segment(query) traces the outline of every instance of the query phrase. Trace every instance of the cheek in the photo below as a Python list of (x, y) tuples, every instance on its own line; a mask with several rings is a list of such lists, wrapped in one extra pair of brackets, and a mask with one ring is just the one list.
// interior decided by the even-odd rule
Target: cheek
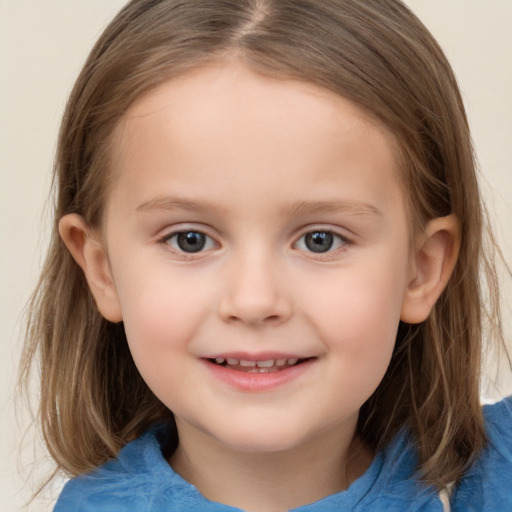
[[(348, 293), (341, 293), (335, 308), (326, 306), (322, 311), (330, 313), (322, 315), (322, 325), (318, 327), (327, 351), (327, 360), (331, 375), (335, 375), (331, 402), (341, 401), (356, 410), (371, 396), (382, 380), (389, 366), (396, 340), (396, 336), (399, 323), (399, 309), (390, 300), (386, 300), (386, 295), (381, 294), (374, 288), (371, 294), (363, 287)], [(324, 406), (329, 407), (329, 399)], [(317, 304), (320, 309), (323, 304)]]
[(344, 269), (336, 279), (325, 280), (322, 293), (314, 294), (307, 303), (302, 306), (308, 312), (310, 320), (314, 324), (329, 352), (333, 354), (346, 372), (353, 374), (360, 372), (359, 379), (367, 379), (371, 386), (378, 384), (386, 371), (395, 344), (406, 280), (404, 270), (406, 263), (398, 253), (398, 262), (391, 258), (382, 258), (369, 264), (364, 264)]
[(362, 339), (373, 339), (372, 333), (395, 331), (400, 317), (401, 306), (405, 288), (405, 281), (404, 276), (390, 271), (389, 267), (381, 272), (366, 269), (359, 271), (349, 269), (337, 278), (327, 279), (322, 288), (322, 292), (314, 294), (304, 306), (311, 312), (311, 316), (319, 319), (319, 327), (323, 326), (327, 332), (351, 333), (357, 334)]
[(139, 282), (132, 280), (129, 287), (125, 288), (120, 298), (126, 335), (131, 353), (138, 370), (149, 387), (166, 406), (173, 410), (181, 401), (181, 384), (187, 379), (187, 362), (190, 358), (191, 343), (200, 320), (201, 309), (197, 295), (185, 287), (178, 292), (179, 288), (171, 285), (163, 284), (161, 279), (154, 281), (147, 276)]
[(126, 269), (129, 280), (120, 279), (124, 286), (118, 289), (126, 334), (133, 355), (136, 360), (148, 359), (163, 356), (168, 353), (183, 349), (193, 337), (195, 330), (201, 321), (201, 316), (205, 310), (204, 303), (206, 299), (205, 291), (191, 283), (184, 283), (181, 275), (171, 275), (163, 269), (145, 267), (144, 269)]

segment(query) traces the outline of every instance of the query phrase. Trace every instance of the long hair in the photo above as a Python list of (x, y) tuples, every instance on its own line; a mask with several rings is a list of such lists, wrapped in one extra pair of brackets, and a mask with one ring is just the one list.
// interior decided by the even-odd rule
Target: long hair
[(497, 287), (492, 260), (485, 257), (482, 244), (484, 222), (467, 119), (456, 80), (443, 52), (423, 24), (398, 0), (150, 0), (131, 0), (105, 30), (89, 56), (68, 101), (60, 132), (54, 179), (55, 207), (53, 233), (41, 278), (31, 303), (23, 365), (24, 376), (29, 374), (34, 360), (40, 358), (41, 402), (39, 413), (44, 439), (58, 466), (73, 476), (90, 470), (117, 454), (120, 448), (156, 421), (172, 421), (173, 415), (153, 394), (138, 373), (130, 354), (122, 325), (111, 324), (100, 316), (82, 273), (58, 235), (58, 222), (66, 213), (80, 213), (91, 227), (101, 226), (105, 198), (109, 188), (109, 147), (115, 126), (134, 100), (147, 90), (202, 64), (234, 55), (253, 70), (280, 78), (291, 78), (316, 84), (347, 98), (386, 125), (396, 138), (400, 176), (406, 192), (412, 231), (421, 230), (430, 219), (453, 213), (459, 218), (462, 240), (458, 262), (448, 285), (426, 321), (418, 325), (400, 324), (393, 359), (381, 384), (360, 411), (358, 434), (373, 452), (383, 448), (403, 426), (408, 429), (419, 451), (419, 476), (440, 488), (459, 479), (486, 443), (479, 397), (483, 309), (481, 275), (487, 276), (490, 315), (500, 337)]

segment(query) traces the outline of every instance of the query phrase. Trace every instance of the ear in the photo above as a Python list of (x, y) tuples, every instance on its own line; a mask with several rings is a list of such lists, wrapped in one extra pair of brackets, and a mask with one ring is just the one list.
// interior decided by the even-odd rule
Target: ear
[(59, 223), (60, 236), (74, 259), (83, 271), (98, 308), (103, 317), (112, 322), (120, 322), (122, 318), (121, 309), (105, 247), (99, 236), (91, 229), (79, 214), (69, 214), (62, 217)]
[(411, 259), (411, 270), (402, 305), (401, 320), (406, 323), (414, 324), (423, 322), (428, 316), (435, 303), (445, 288), (456, 264), (460, 246), (460, 232), (458, 220), (453, 214), (448, 216), (434, 219), (427, 224), (425, 231), (418, 238), (414, 252)]

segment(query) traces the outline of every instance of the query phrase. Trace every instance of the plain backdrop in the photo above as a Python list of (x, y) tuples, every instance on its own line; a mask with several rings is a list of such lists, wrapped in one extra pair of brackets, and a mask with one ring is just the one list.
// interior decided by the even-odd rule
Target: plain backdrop
[[(58, 126), (65, 101), (85, 57), (106, 23), (124, 5), (124, 0), (0, 0), (0, 360), (0, 511), (46, 511), (52, 509), (52, 492), (48, 492), (25, 508), (24, 503), (40, 478), (50, 466), (39, 443), (35, 442), (33, 431), (28, 429), (29, 416), (23, 407), (14, 408), (14, 396), (17, 368), (21, 346), (22, 310), (38, 277), (50, 222), (46, 215), (45, 204), (47, 199)], [(467, 106), (483, 178), (482, 183), (495, 224), (495, 228), (509, 266), (512, 259), (512, 0), (408, 0), (407, 2), (436, 36), (450, 59), (458, 77)], [(503, 270), (508, 333), (510, 329), (511, 282)], [(55, 495), (63, 482), (60, 478), (52, 488)], [(32, 399), (37, 402), (37, 391)]]

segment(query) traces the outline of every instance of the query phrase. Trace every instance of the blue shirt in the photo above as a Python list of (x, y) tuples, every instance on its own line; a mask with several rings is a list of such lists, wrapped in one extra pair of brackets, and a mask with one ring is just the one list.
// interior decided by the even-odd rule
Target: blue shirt
[[(53, 512), (234, 512), (240, 509), (212, 502), (203, 497), (196, 488), (173, 471), (163, 456), (161, 446), (166, 433), (161, 429), (154, 428), (123, 448), (116, 459), (105, 464), (92, 473), (74, 478), (66, 483)], [(294, 512), (407, 512), (443, 512), (443, 505), (436, 491), (413, 477), (417, 461), (414, 447), (402, 431), (386, 449), (377, 454), (367, 471), (346, 490), (327, 497), (317, 502), (294, 509)], [(452, 512), (512, 512), (512, 396), (498, 404), (483, 407), (489, 444), (452, 493), (450, 503)]]

